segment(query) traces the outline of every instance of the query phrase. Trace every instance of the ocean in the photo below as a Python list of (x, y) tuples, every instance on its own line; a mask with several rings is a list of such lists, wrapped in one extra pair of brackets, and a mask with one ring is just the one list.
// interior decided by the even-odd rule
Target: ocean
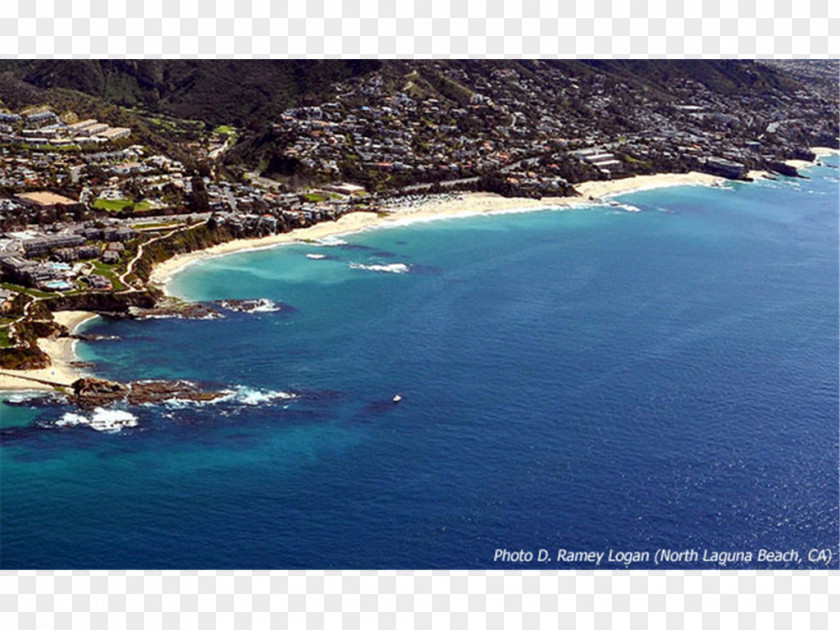
[[(609, 569), (622, 568), (838, 568), (838, 428), (838, 160), (835, 155), (800, 179), (649, 190), (619, 196), (616, 205), (439, 220), (216, 258), (188, 267), (171, 280), (170, 291), (189, 300), (266, 299), (264, 309), (208, 320), (93, 321), (84, 331), (120, 339), (79, 344), (80, 359), (94, 362), (96, 375), (119, 380), (180, 378), (231, 391), (216, 404), (169, 404), (123, 409), (136, 424), (111, 433), (86, 426), (93, 414), (60, 405), (0, 406), (0, 568), (445, 568)], [(759, 550), (791, 552), (770, 562)]]

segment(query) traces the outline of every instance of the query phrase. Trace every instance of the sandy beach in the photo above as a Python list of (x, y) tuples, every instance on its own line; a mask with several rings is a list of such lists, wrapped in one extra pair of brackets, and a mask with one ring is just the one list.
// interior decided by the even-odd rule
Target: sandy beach
[(490, 193), (463, 193), (454, 198), (433, 198), (415, 205), (391, 208), (386, 212), (356, 212), (341, 217), (338, 221), (320, 223), (311, 227), (257, 239), (244, 239), (227, 242), (207, 249), (177, 256), (155, 265), (149, 281), (165, 289), (172, 276), (191, 264), (214, 257), (250, 250), (272, 247), (288, 243), (302, 242), (355, 233), (368, 229), (421, 221), (449, 218), (578, 206), (601, 201), (609, 196), (641, 190), (680, 185), (710, 185), (723, 180), (714, 176), (697, 172), (681, 174), (661, 174), (638, 176), (619, 180), (586, 182), (575, 187), (581, 197), (545, 197), (539, 200), (523, 198), (508, 198)]
[(705, 173), (695, 172), (687, 173), (665, 173), (649, 175), (641, 175), (623, 179), (604, 181), (591, 181), (582, 183), (576, 186), (576, 190), (585, 197), (601, 198), (620, 194), (664, 187), (691, 185), (712, 185), (723, 182), (723, 178)]
[(806, 160), (790, 159), (789, 160), (785, 160), (785, 164), (792, 167), (797, 169), (797, 170), (806, 168), (810, 167), (814, 165), (814, 163)]
[[(84, 374), (78, 369), (70, 364), (76, 360), (74, 348), (76, 340), (67, 338), (51, 339), (42, 338), (38, 342), (40, 348), (50, 356), (52, 363), (51, 367), (35, 370), (0, 370), (0, 391), (19, 391), (23, 390), (52, 391), (52, 387), (46, 384), (30, 381), (16, 376), (40, 379), (69, 385)], [(85, 311), (60, 311), (53, 314), (57, 322), (67, 327), (70, 332), (74, 332), (84, 323), (96, 317), (96, 314)]]
[[(810, 147), (810, 150), (815, 154), (817, 158), (831, 155), (840, 154), (840, 150), (829, 147)], [(814, 166), (816, 161), (810, 162), (812, 161), (791, 159), (784, 161), (786, 165), (793, 167), (797, 169), (802, 169)]]

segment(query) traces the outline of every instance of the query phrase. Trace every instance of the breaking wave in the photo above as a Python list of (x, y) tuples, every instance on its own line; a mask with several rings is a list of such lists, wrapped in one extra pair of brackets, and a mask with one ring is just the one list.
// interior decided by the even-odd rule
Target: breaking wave
[(401, 274), (408, 273), (410, 269), (409, 265), (402, 263), (396, 263), (383, 265), (379, 264), (373, 264), (367, 265), (359, 263), (350, 263), (349, 266), (352, 269), (359, 269), (380, 272), (394, 273)]
[(288, 392), (257, 389), (244, 386), (239, 386), (233, 392), (232, 399), (242, 404), (253, 406), (274, 402), (280, 400), (288, 400), (297, 398), (296, 394)]
[(336, 246), (347, 245), (347, 242), (344, 240), (334, 236), (328, 236), (323, 238), (315, 240), (312, 244), (319, 246)]
[(309, 253), (311, 254), (306, 254), (307, 259), (317, 260), (321, 260), (326, 258), (326, 255), (322, 254), (315, 254)]
[(87, 426), (97, 431), (116, 433), (120, 431), (124, 428), (134, 427), (138, 425), (138, 420), (136, 416), (126, 411), (120, 410), (111, 410), (100, 408), (96, 408), (90, 416), (83, 415), (78, 413), (67, 412), (58, 420), (54, 424), (58, 427)]
[(31, 393), (27, 392), (25, 393), (14, 394), (7, 397), (3, 402), (10, 406), (25, 406), (45, 396), (43, 392), (33, 392)]
[(283, 391), (264, 390), (245, 386), (238, 386), (233, 389), (223, 390), (224, 395), (211, 400), (199, 401), (177, 398), (168, 399), (162, 403), (168, 408), (177, 409), (218, 405), (223, 403), (253, 406), (272, 403), (281, 400), (289, 400), (297, 398), (297, 394)]
[(276, 312), (281, 310), (281, 306), (272, 300), (264, 298), (259, 299), (245, 300), (221, 300), (216, 303), (227, 310), (229, 310), (246, 313), (269, 312)]
[(220, 313), (210, 313), (199, 316), (187, 316), (175, 313), (168, 313), (164, 314), (160, 314), (140, 315), (135, 317), (138, 321), (164, 319), (178, 319), (201, 320), (210, 320), (225, 319), (224, 315)]
[(623, 203), (625, 204), (618, 204), (616, 207), (619, 209), (629, 212), (639, 212), (642, 210), (636, 206), (629, 204)]

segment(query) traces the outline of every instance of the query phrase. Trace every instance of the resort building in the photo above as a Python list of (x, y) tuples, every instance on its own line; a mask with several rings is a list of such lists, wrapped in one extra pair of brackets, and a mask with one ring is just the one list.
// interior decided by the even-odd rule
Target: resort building
[(67, 130), (70, 134), (74, 134), (78, 133), (82, 130), (89, 128), (97, 124), (99, 122), (95, 119), (87, 119), (67, 126)]
[(48, 253), (55, 249), (62, 248), (76, 247), (85, 244), (85, 238), (76, 234), (66, 234), (26, 240), (21, 242), (26, 256), (30, 257), (43, 255)]
[(131, 134), (131, 130), (129, 128), (117, 127), (113, 127), (99, 133), (98, 136), (107, 140), (114, 140), (125, 137), (129, 136)]
[(81, 129), (77, 132), (79, 136), (88, 137), (98, 135), (107, 130), (110, 127), (106, 124), (102, 123), (97, 123), (92, 125), (85, 127)]

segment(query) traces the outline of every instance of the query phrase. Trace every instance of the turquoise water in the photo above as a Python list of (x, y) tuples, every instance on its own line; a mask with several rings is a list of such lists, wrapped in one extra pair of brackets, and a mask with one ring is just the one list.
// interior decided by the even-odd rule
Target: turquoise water
[[(120, 336), (121, 341), (81, 344), (80, 355), (108, 379), (186, 378), (234, 392), (218, 405), (136, 407), (138, 426), (107, 434), (82, 426), (54, 427), (69, 409), (2, 407), (0, 566), (4, 568), (42, 567), (507, 568), (520, 565), (492, 562), (496, 549), (644, 550), (796, 548), (804, 562), (772, 566), (815, 567), (806, 557), (811, 548), (838, 551), (838, 169), (817, 166), (808, 172), (812, 179), (652, 190), (620, 197), (635, 209), (603, 207), (445, 220), (356, 234), (330, 246), (302, 244), (217, 258), (189, 268), (172, 280), (171, 291), (188, 299), (268, 298), (281, 306), (276, 312), (229, 313), (221, 320), (98, 321), (88, 332)], [(669, 565), (715, 569), (693, 562)], [(766, 566), (754, 561), (727, 566)]]

